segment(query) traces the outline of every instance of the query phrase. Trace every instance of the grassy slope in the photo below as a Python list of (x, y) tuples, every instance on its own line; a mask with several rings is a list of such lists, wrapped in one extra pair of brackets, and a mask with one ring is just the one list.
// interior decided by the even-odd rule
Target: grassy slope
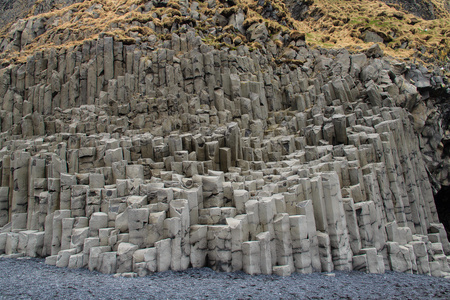
[[(0, 58), (4, 61), (25, 61), (27, 55), (42, 48), (55, 47), (69, 47), (80, 44), (85, 40), (95, 39), (102, 32), (126, 43), (134, 43), (137, 37), (141, 41), (145, 41), (152, 33), (160, 39), (170, 38), (169, 32), (174, 24), (189, 24), (197, 29), (198, 33), (202, 35), (205, 41), (219, 48), (224, 46), (233, 47), (245, 42), (251, 48), (263, 46), (255, 42), (251, 42), (233, 26), (224, 26), (216, 33), (211, 33), (213, 28), (221, 27), (213, 22), (214, 16), (220, 14), (228, 18), (234, 13), (241, 12), (245, 14), (244, 28), (256, 22), (265, 22), (272, 40), (278, 47), (280, 55), (285, 47), (295, 48), (295, 40), (305, 34), (308, 45), (330, 48), (340, 48), (345, 47), (353, 51), (364, 50), (372, 45), (363, 41), (364, 34), (368, 29), (383, 37), (385, 53), (397, 57), (406, 58), (414, 56), (426, 61), (437, 60), (444, 62), (448, 60), (450, 49), (450, 16), (443, 6), (443, 0), (431, 0), (439, 10), (440, 19), (428, 21), (424, 20), (375, 0), (314, 0), (308, 11), (309, 17), (302, 22), (292, 18), (286, 5), (280, 0), (267, 0), (262, 7), (254, 0), (230, 0), (226, 2), (217, 1), (214, 7), (206, 2), (199, 2), (200, 21), (189, 17), (190, 7), (184, 7), (177, 1), (171, 0), (167, 7), (153, 8), (149, 11), (145, 11), (145, 1), (139, 0), (94, 0), (84, 2), (36, 16), (31, 12), (29, 18), (44, 18), (48, 21), (46, 31), (19, 52), (1, 53)], [(262, 18), (266, 7), (274, 10), (273, 19)], [(7, 36), (9, 27), (5, 27), (1, 36)]]
[(325, 15), (316, 22), (310, 19), (305, 21), (314, 33), (307, 35), (311, 44), (329, 47), (367, 48), (367, 44), (362, 41), (363, 33), (367, 30), (377, 33), (384, 39), (385, 49), (390, 55), (402, 57), (412, 56), (417, 51), (421, 51), (419, 58), (446, 60), (450, 49), (450, 14), (444, 9), (442, 1), (434, 0), (439, 13), (440, 19), (427, 21), (387, 5), (379, 1), (371, 0), (357, 1), (315, 0), (311, 10), (319, 10)]

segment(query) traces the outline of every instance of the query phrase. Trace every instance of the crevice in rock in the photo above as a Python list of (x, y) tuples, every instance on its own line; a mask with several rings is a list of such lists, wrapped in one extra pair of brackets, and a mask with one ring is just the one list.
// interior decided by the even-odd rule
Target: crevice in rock
[(441, 190), (435, 195), (435, 202), (438, 215), (440, 221), (444, 226), (447, 232), (447, 236), (450, 237), (449, 233), (450, 231), (450, 186), (442, 186)]

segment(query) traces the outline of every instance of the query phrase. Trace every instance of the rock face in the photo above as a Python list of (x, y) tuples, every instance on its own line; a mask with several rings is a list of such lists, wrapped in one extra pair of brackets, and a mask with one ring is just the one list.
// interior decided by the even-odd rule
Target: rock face
[[(31, 54), (25, 63), (12, 64), (0, 70), (1, 145), (0, 160), (0, 252), (10, 256), (43, 256), (49, 264), (73, 268), (87, 267), (101, 272), (144, 275), (154, 272), (207, 266), (225, 272), (242, 270), (250, 274), (288, 274), (353, 269), (374, 273), (388, 270), (448, 277), (450, 248), (444, 227), (439, 223), (430, 182), (411, 114), (421, 103), (420, 93), (395, 62), (386, 60), (380, 47), (376, 44), (365, 53), (351, 54), (346, 50), (311, 50), (299, 39), (288, 60), (274, 61), (266, 52), (243, 45), (219, 50), (207, 44), (191, 28), (165, 39), (150, 38), (150, 43), (130, 45), (104, 35), (74, 47), (59, 49), (51, 48)], [(268, 38), (266, 26), (261, 22), (249, 34), (259, 40)]]
[(439, 10), (443, 8), (449, 12), (450, 8), (448, 1), (436, 1), (444, 7), (437, 6), (434, 1), (426, 0), (416, 0), (412, 1), (398, 0), (381, 0), (388, 4), (394, 4), (399, 6), (405, 10), (417, 16), (427, 20), (432, 20), (438, 18), (443, 12)]
[(306, 19), (308, 10), (310, 5), (315, 1), (312, 0), (288, 0), (290, 1), (285, 1), (286, 5), (289, 7), (292, 17), (298, 20), (302, 20)]
[(1, 28), (9, 23), (26, 16), (30, 13), (35, 15), (48, 12), (55, 7), (62, 7), (70, 5), (77, 2), (81, 2), (84, 0), (53, 0), (47, 1), (25, 0), (0, 0), (0, 10), (2, 17), (0, 20), (0, 28)]

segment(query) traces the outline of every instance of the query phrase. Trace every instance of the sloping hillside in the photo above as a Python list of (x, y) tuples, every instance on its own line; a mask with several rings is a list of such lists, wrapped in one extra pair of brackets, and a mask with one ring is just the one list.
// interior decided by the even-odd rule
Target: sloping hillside
[[(223, 46), (235, 47), (243, 42), (254, 48), (263, 46), (250, 35), (255, 23), (265, 23), (268, 31), (264, 41), (265, 47), (279, 47), (278, 55), (282, 54), (282, 49), (295, 46), (296, 39), (305, 39), (308, 45), (330, 48), (346, 48), (352, 51), (366, 50), (373, 42), (380, 43), (387, 54), (404, 58), (418, 58), (428, 62), (444, 61), (448, 60), (450, 28), (448, 14), (442, 1), (433, 1), (435, 20), (425, 20), (406, 12), (398, 4), (389, 6), (378, 0), (356, 1), (340, 1), (326, 0), (304, 1), (250, 1), (246, 0), (194, 2), (163, 1), (151, 2), (131, 0), (125, 1), (87, 1), (60, 9), (49, 9), (53, 6), (63, 6), (63, 3), (44, 4), (39, 2), (34, 5), (27, 18), (4, 28), (0, 48), (4, 59), (18, 59), (42, 47), (68, 47), (96, 37), (101, 33), (113, 36), (127, 43), (143, 43), (152, 32), (162, 38), (169, 32), (178, 32), (183, 25), (194, 28), (211, 44), (219, 48)], [(6, 8), (13, 6), (6, 3)], [(421, 12), (422, 8), (414, 10)], [(403, 5), (406, 9), (411, 7)]]

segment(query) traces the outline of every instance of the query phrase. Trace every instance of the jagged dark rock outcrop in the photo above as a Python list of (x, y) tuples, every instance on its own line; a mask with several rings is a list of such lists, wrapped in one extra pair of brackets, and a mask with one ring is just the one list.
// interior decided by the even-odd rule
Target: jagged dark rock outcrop
[[(429, 0), (380, 0), (388, 4), (395, 4), (399, 7), (417, 16), (427, 20), (432, 20), (440, 17), (440, 13), (438, 7), (437, 9), (436, 4)], [(445, 3), (444, 6), (447, 11), (450, 7), (449, 5), (449, 1), (442, 1)]]
[(301, 21), (305, 19), (309, 16), (308, 14), (309, 6), (315, 1), (311, 0), (286, 0), (285, 2), (289, 9), (293, 18)]
[(1, 16), (0, 21), (0, 28), (20, 18), (26, 17), (29, 13), (36, 15), (48, 12), (55, 8), (60, 8), (79, 2), (83, 2), (83, 0), (51, 0), (47, 1), (25, 0), (0, 0), (0, 12)]

